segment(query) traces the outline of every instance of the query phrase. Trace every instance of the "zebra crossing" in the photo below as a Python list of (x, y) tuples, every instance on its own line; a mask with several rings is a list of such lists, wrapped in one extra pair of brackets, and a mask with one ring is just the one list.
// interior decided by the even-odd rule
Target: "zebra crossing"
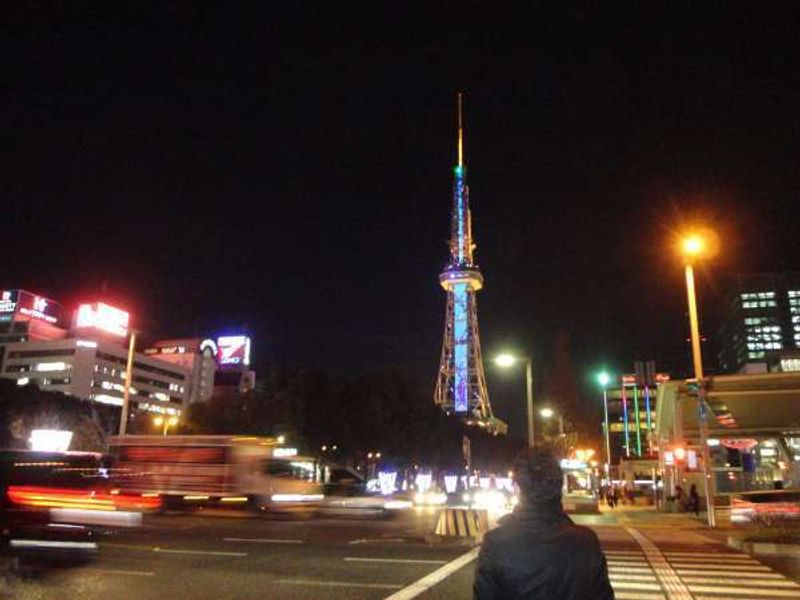
[(625, 528), (630, 538), (625, 542), (617, 536), (612, 541), (600, 535), (606, 556), (610, 580), (617, 600), (764, 600), (786, 598), (800, 599), (800, 585), (778, 573), (751, 556), (709, 544), (698, 545), (656, 544), (637, 529)]

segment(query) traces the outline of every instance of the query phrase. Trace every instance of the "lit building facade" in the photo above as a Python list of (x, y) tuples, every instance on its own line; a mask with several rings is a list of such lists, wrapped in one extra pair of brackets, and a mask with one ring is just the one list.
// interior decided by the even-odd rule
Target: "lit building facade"
[(210, 339), (196, 338), (174, 339), (158, 341), (144, 350), (144, 354), (149, 358), (181, 367), (187, 370), (190, 376), (187, 383), (189, 391), (188, 397), (189, 403), (210, 400), (214, 392), (215, 376), (217, 369), (216, 357), (218, 345)]
[(737, 275), (727, 297), (723, 312), (723, 321), (720, 332), (719, 366), (721, 371), (729, 373), (740, 371), (750, 363), (758, 363), (763, 371), (773, 357), (785, 351), (800, 348), (800, 274), (795, 273), (775, 274)]
[[(60, 340), (41, 342), (15, 342), (6, 344), (1, 377), (16, 380), (18, 385), (36, 385), (46, 391), (60, 392), (87, 400), (121, 406), (123, 399), (128, 352), (124, 344), (96, 337), (91, 339), (73, 337)], [(191, 371), (179, 365), (173, 365), (136, 353), (134, 358), (129, 399), (132, 413), (138, 410), (178, 415), (189, 400)]]
[(654, 362), (645, 363), (637, 362), (635, 366), (635, 372), (621, 375), (613, 386), (606, 389), (606, 397), (608, 404), (609, 426), (609, 443), (611, 454), (611, 464), (638, 459), (650, 459), (657, 455), (657, 447), (654, 436), (658, 407), (658, 388), (671, 379), (668, 373), (656, 373)]

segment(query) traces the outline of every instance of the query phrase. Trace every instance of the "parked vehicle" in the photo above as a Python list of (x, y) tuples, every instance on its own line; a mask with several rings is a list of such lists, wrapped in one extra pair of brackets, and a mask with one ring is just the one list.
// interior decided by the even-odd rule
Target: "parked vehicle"
[(160, 496), (167, 507), (184, 507), (215, 504), (231, 506), (246, 506), (265, 510), (284, 511), (316, 505), (323, 500), (322, 486), (318, 482), (318, 471), (315, 459), (297, 455), (296, 450), (284, 447), (274, 438), (247, 436), (203, 435), (132, 435), (110, 438), (110, 451), (114, 466), (115, 484), (125, 491)]

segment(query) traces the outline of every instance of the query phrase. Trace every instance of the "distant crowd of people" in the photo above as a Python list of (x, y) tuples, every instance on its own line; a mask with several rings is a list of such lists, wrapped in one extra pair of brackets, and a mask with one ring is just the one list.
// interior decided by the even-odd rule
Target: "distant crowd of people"
[[(635, 496), (633, 486), (627, 483), (620, 485), (614, 484), (601, 486), (599, 493), (599, 501), (606, 504), (609, 508), (613, 509), (620, 504), (635, 504)], [(696, 485), (692, 483), (688, 496), (681, 486), (676, 486), (676, 491), (675, 495), (667, 498), (668, 501), (674, 502), (679, 512), (690, 512), (699, 516), (700, 506), (700, 497)]]
[(621, 503), (634, 505), (634, 494), (633, 487), (626, 483), (619, 486), (615, 484), (601, 486), (599, 494), (599, 500), (604, 503), (610, 508), (614, 508)]
[(695, 484), (691, 484), (688, 497), (681, 485), (676, 486), (676, 491), (675, 496), (671, 498), (676, 504), (679, 511), (686, 512), (691, 512), (698, 516), (699, 516), (700, 504), (700, 498)]

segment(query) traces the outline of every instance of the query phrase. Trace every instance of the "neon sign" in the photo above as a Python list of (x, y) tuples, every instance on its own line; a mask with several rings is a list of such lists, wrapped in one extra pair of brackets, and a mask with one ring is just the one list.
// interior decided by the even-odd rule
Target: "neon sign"
[(79, 306), (76, 318), (76, 328), (94, 328), (122, 337), (126, 336), (128, 332), (129, 320), (129, 313), (120, 309), (99, 302), (95, 304), (84, 304)]
[(216, 342), (217, 348), (217, 362), (222, 366), (248, 366), (250, 363), (250, 337), (242, 335), (235, 336), (224, 336), (218, 337)]
[(0, 294), (0, 313), (14, 313), (53, 324), (57, 323), (61, 315), (62, 309), (60, 304), (46, 297), (28, 292), (24, 290), (3, 290)]

